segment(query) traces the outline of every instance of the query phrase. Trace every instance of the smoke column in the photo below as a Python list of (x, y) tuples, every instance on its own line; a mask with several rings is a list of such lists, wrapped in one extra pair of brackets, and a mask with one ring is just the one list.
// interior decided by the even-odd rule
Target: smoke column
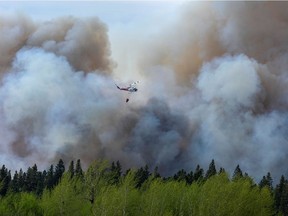
[[(288, 149), (288, 75), (287, 71), (288, 65), (288, 2), (189, 2), (182, 7), (173, 21), (168, 22), (155, 20), (148, 29), (151, 33), (136, 23), (128, 28), (112, 28), (108, 34), (108, 26), (97, 18), (84, 19), (69, 17), (64, 17), (40, 23), (35, 22), (25, 15), (6, 16), (0, 18), (0, 67), (1, 81), (0, 94), (0, 161), (9, 167), (17, 168), (25, 166), (30, 166), (34, 163), (44, 168), (62, 158), (67, 162), (80, 158), (86, 165), (98, 158), (105, 158), (111, 160), (120, 160), (125, 168), (147, 164), (153, 169), (156, 165), (164, 175), (170, 175), (182, 168), (192, 170), (198, 164), (206, 168), (212, 159), (220, 166), (232, 172), (238, 163), (244, 172), (259, 178), (269, 171), (275, 176), (288, 173), (286, 168)], [(139, 92), (131, 96), (129, 104), (125, 104), (125, 93), (118, 91), (114, 85), (115, 80), (124, 85), (135, 79), (140, 80)], [(127, 54), (123, 54), (123, 47), (127, 48)]]

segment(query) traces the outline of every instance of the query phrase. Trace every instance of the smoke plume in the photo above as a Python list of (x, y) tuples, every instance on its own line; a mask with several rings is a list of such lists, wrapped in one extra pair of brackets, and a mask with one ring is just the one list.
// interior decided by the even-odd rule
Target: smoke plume
[[(125, 168), (147, 164), (152, 168), (158, 165), (160, 172), (166, 175), (172, 174), (179, 169), (193, 170), (197, 164), (207, 167), (212, 159), (220, 166), (232, 172), (238, 163), (244, 171), (258, 178), (270, 171), (275, 177), (287, 173), (286, 165), (288, 153), (288, 88), (288, 62), (288, 14), (286, 2), (190, 2), (179, 8), (178, 15), (173, 22), (156, 21), (150, 25), (151, 35), (136, 24), (129, 29), (133, 32), (124, 31), (128, 28), (114, 28), (108, 34), (108, 26), (97, 18), (83, 19), (71, 17), (63, 17), (45, 22), (37, 23), (24, 15), (6, 16), (0, 18), (0, 71), (1, 75), (0, 98), (0, 161), (15, 169), (36, 163), (44, 168), (61, 158), (67, 161), (80, 158), (86, 165), (98, 158), (106, 158), (110, 160), (120, 160)], [(119, 85), (124, 85), (135, 79), (140, 79), (139, 91), (131, 95), (129, 103), (125, 103), (126, 94), (117, 90), (113, 81), (119, 81)], [(124, 56), (123, 45), (129, 50)]]

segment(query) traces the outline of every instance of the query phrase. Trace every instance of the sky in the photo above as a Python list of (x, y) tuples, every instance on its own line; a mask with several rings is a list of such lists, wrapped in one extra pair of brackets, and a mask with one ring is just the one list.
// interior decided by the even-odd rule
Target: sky
[[(287, 55), (288, 19), (287, 2), (257, 1), (253, 2), (205, 1), (148, 1), (68, 2), (45, 1), (31, 2), (0, 1), (0, 8), (0, 144), (0, 161), (13, 169), (21, 167), (33, 166), (36, 161), (42, 170), (61, 158), (67, 163), (80, 158), (86, 166), (96, 159), (103, 158), (113, 161), (120, 160), (124, 168), (136, 167), (148, 165), (152, 169), (158, 166), (163, 175), (170, 175), (181, 169), (192, 170), (199, 164), (206, 169), (213, 158), (218, 169), (222, 166), (232, 174), (237, 164), (246, 172), (259, 179), (269, 171), (277, 177), (288, 172), (286, 168), (288, 153), (288, 90)], [(114, 85), (125, 86), (136, 80), (140, 81), (137, 94), (128, 94), (118, 90)], [(127, 96), (131, 101), (125, 103)]]
[(20, 12), (28, 14), (35, 19), (45, 20), (66, 15), (70, 15), (80, 17), (98, 16), (102, 20), (109, 25), (117, 23), (129, 23), (136, 20), (144, 20), (154, 15), (165, 15), (166, 19), (168, 15), (173, 17), (173, 10), (183, 3), (183, 1), (80, 1), (12, 1), (1, 1), (0, 4), (1, 11), (14, 13), (16, 12)]

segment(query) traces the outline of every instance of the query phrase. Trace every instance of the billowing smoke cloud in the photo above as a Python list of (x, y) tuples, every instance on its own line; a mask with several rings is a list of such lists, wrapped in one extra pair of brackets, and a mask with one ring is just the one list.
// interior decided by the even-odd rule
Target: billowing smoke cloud
[(97, 69), (103, 72), (110, 73), (114, 65), (113, 61), (109, 58), (110, 54), (110, 46), (107, 34), (108, 28), (98, 18), (84, 19), (78, 19), (71, 17), (64, 17), (38, 24), (34, 22), (30, 19), (23, 15), (10, 16), (6, 17), (1, 17), (0, 26), (0, 33), (2, 39), (0, 43), (1, 51), (1, 73), (4, 73), (11, 64), (13, 59), (18, 51), (24, 47), (31, 48), (36, 47), (40, 47), (44, 50), (54, 53), (58, 56), (62, 56), (66, 57), (70, 65), (78, 71), (90, 72)]
[[(42, 23), (36, 23), (26, 17), (2, 17), (0, 25), (1, 43), (0, 41), (2, 83), (0, 89), (0, 158), (2, 162), (15, 168), (30, 165), (36, 162), (44, 168), (61, 157), (66, 161), (79, 158), (86, 164), (97, 158), (107, 158), (111, 160), (120, 160), (125, 168), (148, 164), (151, 168), (158, 166), (162, 174), (171, 174), (180, 169), (194, 169), (197, 164), (207, 167), (211, 160), (215, 159), (217, 165), (233, 171), (237, 164), (245, 171), (258, 178), (270, 171), (276, 176), (287, 173), (286, 167), (288, 148), (288, 90), (287, 57), (288, 15), (286, 2), (190, 2), (180, 9), (178, 18), (172, 23), (165, 23), (165, 28), (156, 31), (152, 28), (154, 37), (147, 38), (140, 25), (135, 27), (140, 33), (132, 32), (133, 37), (123, 37), (130, 34), (114, 28), (110, 34), (115, 33), (110, 41), (108, 35), (108, 27), (97, 18), (83, 19), (68, 17), (61, 18)], [(117, 90), (114, 85), (115, 80), (125, 83), (128, 74), (135, 76), (128, 79), (142, 78), (138, 93), (131, 95), (129, 104), (125, 104), (126, 94)], [(133, 50), (132, 63), (129, 54), (122, 55), (123, 44), (130, 45), (126, 49)], [(127, 71), (118, 70), (126, 67)]]
[[(3, 163), (17, 167), (40, 161), (40, 165), (54, 160), (57, 154), (63, 154), (62, 149), (67, 145), (74, 145), (79, 144), (80, 140), (84, 142), (82, 128), (87, 124), (98, 132), (100, 125), (107, 121), (105, 116), (111, 116), (110, 109), (116, 110), (118, 99), (114, 97), (106, 86), (114, 85), (107, 76), (111, 73), (114, 63), (110, 57), (110, 46), (107, 33), (107, 28), (98, 18), (84, 19), (78, 19), (70, 17), (57, 19), (42, 23), (36, 23), (23, 15), (3, 17), (0, 30), (1, 34), (1, 63), (2, 83), (0, 92), (1, 114), (1, 146)], [(73, 153), (70, 158), (74, 158)]]
[(286, 122), (287, 96), (287, 41), (287, 2), (194, 2), (184, 6), (178, 20), (167, 29), (149, 41), (151, 45), (146, 50), (142, 48), (142, 52), (146, 54), (138, 63), (141, 73), (149, 84), (147, 87), (153, 85), (152, 91), (148, 90), (148, 95), (155, 95), (167, 102), (171, 109), (183, 114), (188, 121), (189, 133), (185, 136), (186, 148), (179, 148), (186, 153), (172, 163), (179, 167), (191, 168), (198, 162), (206, 167), (213, 157), (218, 164), (232, 171), (238, 163), (246, 171), (258, 177), (271, 170), (276, 175), (286, 172), (284, 163), (286, 155), (288, 142), (286, 133), (287, 127)]

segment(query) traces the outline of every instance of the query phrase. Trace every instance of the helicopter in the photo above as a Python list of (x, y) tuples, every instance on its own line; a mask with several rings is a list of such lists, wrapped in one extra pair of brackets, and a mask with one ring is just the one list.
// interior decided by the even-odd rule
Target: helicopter
[[(127, 87), (120, 87), (116, 84), (115, 83), (116, 87), (120, 90), (127, 91), (130, 93), (133, 93), (138, 91), (138, 89), (136, 87), (137, 84), (141, 82), (137, 81), (132, 83)], [(129, 102), (129, 98), (127, 98), (126, 101), (126, 103)]]

